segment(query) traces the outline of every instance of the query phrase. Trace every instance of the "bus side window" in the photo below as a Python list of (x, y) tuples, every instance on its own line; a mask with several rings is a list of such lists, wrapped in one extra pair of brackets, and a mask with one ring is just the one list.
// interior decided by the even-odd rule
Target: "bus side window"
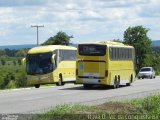
[(75, 60), (76, 60), (76, 50), (60, 50), (60, 57), (61, 61)]
[(128, 49), (124, 48), (125, 52), (125, 60), (127, 60), (127, 50)]
[(116, 53), (115, 48), (112, 48), (113, 52), (113, 60), (117, 59), (116, 58)]
[(55, 69), (57, 66), (57, 55), (55, 55), (54, 62)]
[(111, 61), (113, 59), (113, 55), (112, 48), (109, 48), (109, 53)]

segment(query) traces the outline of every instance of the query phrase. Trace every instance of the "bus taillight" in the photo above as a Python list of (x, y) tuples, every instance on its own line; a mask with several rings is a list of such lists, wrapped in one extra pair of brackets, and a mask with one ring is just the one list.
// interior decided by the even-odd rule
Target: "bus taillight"
[(108, 77), (108, 70), (105, 71), (105, 76)]

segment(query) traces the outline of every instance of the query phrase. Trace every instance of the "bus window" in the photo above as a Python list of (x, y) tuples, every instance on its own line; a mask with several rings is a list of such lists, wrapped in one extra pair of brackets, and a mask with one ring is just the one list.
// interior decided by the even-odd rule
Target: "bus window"
[(75, 60), (76, 60), (76, 50), (59, 50), (61, 61)]
[(32, 75), (35, 74), (45, 74), (51, 72), (53, 69), (53, 65), (51, 60), (52, 58), (52, 53), (42, 53), (40, 54), (33, 54), (27, 55), (27, 73)]
[(92, 56), (104, 56), (106, 53), (106, 46), (105, 45), (101, 45), (87, 44), (83, 44), (85, 45), (80, 45), (78, 46), (79, 50), (79, 54), (81, 55)]

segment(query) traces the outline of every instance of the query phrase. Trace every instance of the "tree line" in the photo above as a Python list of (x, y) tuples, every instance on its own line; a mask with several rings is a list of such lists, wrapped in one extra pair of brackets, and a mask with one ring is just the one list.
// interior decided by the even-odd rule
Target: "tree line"
[(28, 51), (28, 49), (12, 50), (11, 50), (7, 48), (8, 49), (1, 50), (0, 48), (0, 57), (4, 56), (13, 57), (25, 57)]
[[(150, 66), (154, 67), (156, 70), (158, 75), (160, 72), (160, 62), (158, 62), (160, 59), (160, 47), (153, 47), (151, 44), (151, 40), (148, 36), (149, 29), (142, 26), (136, 26), (134, 27), (128, 27), (124, 32), (123, 36), (123, 40), (118, 39), (114, 39), (113, 41), (120, 42), (133, 46), (135, 48), (136, 62), (136, 72), (138, 72), (139, 71), (141, 67)], [(59, 44), (63, 45), (67, 45), (71, 44), (70, 42), (70, 38), (73, 38), (73, 35), (72, 37), (68, 35), (64, 32), (60, 31), (55, 36), (51, 37), (41, 45), (55, 45)]]

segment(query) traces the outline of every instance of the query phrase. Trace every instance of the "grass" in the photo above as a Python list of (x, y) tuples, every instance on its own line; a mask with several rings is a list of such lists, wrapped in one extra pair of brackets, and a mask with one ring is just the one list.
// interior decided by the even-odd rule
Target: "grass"
[(37, 115), (30, 119), (37, 120), (94, 120), (103, 120), (101, 119), (109, 120), (113, 119), (117, 120), (118, 119), (122, 120), (129, 119), (129, 120), (146, 119), (153, 120), (151, 119), (158, 120), (160, 119), (160, 94), (156, 94), (158, 95), (151, 96), (141, 99), (136, 99), (128, 101), (114, 102), (106, 102), (106, 103), (94, 106), (78, 105), (77, 104), (73, 105), (74, 104), (68, 105), (62, 105), (58, 106), (47, 112), (43, 114)]

